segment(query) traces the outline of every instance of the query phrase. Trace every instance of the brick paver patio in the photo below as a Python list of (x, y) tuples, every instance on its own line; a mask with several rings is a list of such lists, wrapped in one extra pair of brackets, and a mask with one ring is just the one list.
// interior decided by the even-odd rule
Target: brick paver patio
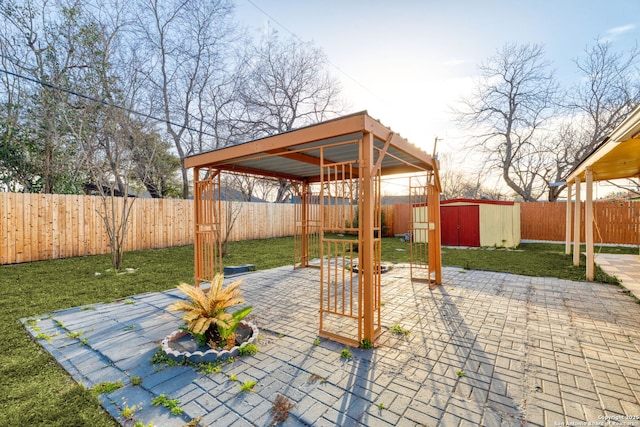
[[(296, 404), (284, 426), (445, 426), (598, 425), (640, 425), (640, 306), (617, 286), (444, 267), (444, 285), (434, 290), (408, 279), (408, 266), (399, 265), (382, 277), (383, 326), (399, 325), (411, 331), (405, 338), (385, 330), (374, 350), (352, 349), (353, 359), (345, 360), (339, 356), (344, 346), (325, 340), (314, 346), (318, 324), (318, 271), (314, 269), (295, 270), (285, 267), (242, 275), (245, 298), (254, 308), (254, 321), (262, 331), (258, 355), (239, 358), (223, 367), (223, 372), (206, 375), (196, 372), (192, 367), (178, 366), (157, 370), (149, 363), (161, 339), (183, 324), (177, 315), (164, 309), (182, 295), (177, 291), (139, 295), (128, 301), (95, 306), (95, 310), (76, 308), (54, 313), (37, 321), (40, 331), (55, 336), (42, 344), (76, 380), (90, 387), (101, 381), (123, 381), (125, 387), (100, 397), (103, 406), (124, 425), (120, 410), (125, 406), (137, 405), (134, 419), (157, 426), (181, 426), (200, 416), (202, 426), (271, 426), (271, 406), (278, 392)], [(182, 416), (171, 415), (166, 408), (151, 406), (151, 400), (160, 393), (181, 401)], [(258, 381), (253, 393), (240, 393), (238, 382), (228, 381), (233, 372), (241, 382), (247, 379)], [(69, 338), (67, 331), (84, 331), (80, 338)], [(141, 385), (130, 385), (130, 377), (142, 377)]]

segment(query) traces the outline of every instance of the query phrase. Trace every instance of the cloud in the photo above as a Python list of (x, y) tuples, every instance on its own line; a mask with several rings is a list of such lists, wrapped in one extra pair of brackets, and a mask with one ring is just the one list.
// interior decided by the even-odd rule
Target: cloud
[(621, 35), (630, 31), (634, 30), (637, 26), (634, 24), (629, 24), (625, 25), (619, 26), (608, 29), (605, 31), (606, 36), (602, 39), (606, 40), (611, 41), (617, 38)]

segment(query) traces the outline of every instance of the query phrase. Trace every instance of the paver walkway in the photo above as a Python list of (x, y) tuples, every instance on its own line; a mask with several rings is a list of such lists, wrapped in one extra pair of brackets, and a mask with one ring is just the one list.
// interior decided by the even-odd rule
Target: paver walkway
[(640, 255), (618, 254), (611, 254), (599, 253), (595, 255), (595, 262), (608, 274), (617, 277), (622, 283), (622, 285), (637, 297), (640, 298)]
[[(157, 370), (149, 363), (161, 339), (182, 324), (177, 315), (164, 309), (180, 295), (178, 291), (138, 295), (122, 302), (94, 306), (95, 310), (76, 308), (59, 312), (25, 324), (34, 336), (33, 324), (54, 337), (42, 343), (71, 375), (89, 388), (101, 381), (123, 381), (125, 387), (100, 397), (103, 406), (124, 425), (120, 409), (136, 405), (135, 419), (158, 426), (181, 426), (198, 417), (202, 426), (270, 426), (272, 404), (278, 392), (296, 403), (284, 426), (459, 426), (584, 425), (613, 425), (610, 420), (640, 427), (640, 305), (614, 285), (444, 268), (444, 286), (431, 291), (423, 284), (408, 280), (408, 266), (398, 266), (382, 277), (383, 325), (398, 324), (412, 332), (404, 338), (387, 331), (378, 339), (379, 347), (373, 350), (352, 349), (353, 359), (343, 360), (339, 355), (344, 346), (325, 340), (315, 347), (318, 319), (318, 270), (285, 267), (242, 275), (246, 301), (254, 306), (254, 320), (262, 331), (258, 355), (239, 358), (216, 374), (198, 374), (192, 367), (178, 366)], [(149, 404), (160, 393), (179, 400), (184, 414), (172, 416), (167, 409)], [(233, 372), (241, 382), (249, 378), (258, 382), (253, 393), (240, 393), (238, 383), (227, 378)], [(84, 331), (80, 338), (69, 338), (68, 331)], [(141, 385), (130, 385), (130, 377), (142, 377)]]

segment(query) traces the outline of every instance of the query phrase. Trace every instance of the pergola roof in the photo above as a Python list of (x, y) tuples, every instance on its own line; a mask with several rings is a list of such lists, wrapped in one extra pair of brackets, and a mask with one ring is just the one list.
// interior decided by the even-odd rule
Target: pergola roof
[(372, 134), (374, 143), (374, 160), (376, 167), (380, 167), (382, 175), (428, 171), (436, 171), (436, 182), (439, 188), (439, 180), (437, 176), (437, 161), (420, 149), (369, 116), (366, 111), (360, 112), (287, 132), (232, 146), (190, 156), (185, 158), (185, 167), (189, 168), (196, 167), (200, 168), (209, 167), (228, 171), (311, 182), (320, 182), (321, 149), (325, 163), (358, 162), (360, 158), (358, 141), (366, 134)]
[(585, 173), (587, 169), (592, 169), (593, 179), (596, 181), (635, 177), (640, 175), (640, 104), (609, 136), (605, 141), (569, 174), (566, 181), (573, 182), (579, 177), (581, 181), (585, 182)]

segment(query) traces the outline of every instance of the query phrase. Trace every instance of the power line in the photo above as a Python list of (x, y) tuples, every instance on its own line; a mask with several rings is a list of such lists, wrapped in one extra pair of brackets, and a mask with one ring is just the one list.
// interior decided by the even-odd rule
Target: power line
[[(0, 72), (22, 79), (59, 91), (72, 95), (100, 104), (111, 107), (136, 115), (153, 120), (164, 123), (197, 133), (215, 138), (216, 136), (207, 132), (186, 126), (164, 119), (160, 118), (125, 107), (115, 104), (110, 103), (105, 100), (101, 100), (91, 96), (87, 95), (49, 83), (43, 81), (32, 77), (26, 76), (3, 69), (0, 69)], [(195, 116), (194, 119), (199, 120)]]
[[(357, 79), (349, 74), (334, 63), (329, 59), (326, 60), (330, 64), (342, 74), (361, 88), (382, 102), (387, 102), (379, 96), (374, 92), (363, 84)], [(306, 43), (306, 42), (280, 22), (263, 9), (257, 5), (251, 0), (247, 0), (251, 5), (274, 22), (292, 36), (302, 43)]]

